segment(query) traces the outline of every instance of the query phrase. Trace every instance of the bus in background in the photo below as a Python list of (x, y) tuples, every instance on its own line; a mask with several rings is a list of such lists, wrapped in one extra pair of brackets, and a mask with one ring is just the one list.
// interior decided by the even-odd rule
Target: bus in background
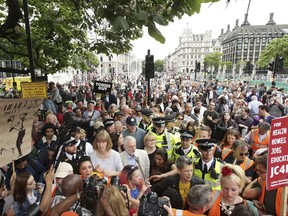
[[(18, 91), (22, 90), (21, 89), (21, 83), (24, 82), (31, 82), (31, 77), (29, 76), (25, 76), (27, 77), (16, 77), (14, 78), (15, 80), (16, 86)], [(13, 90), (13, 79), (12, 77), (8, 77), (10, 78), (5, 78), (3, 81), (3, 85), (5, 85), (5, 90), (7, 91), (11, 89), (12, 88)]]

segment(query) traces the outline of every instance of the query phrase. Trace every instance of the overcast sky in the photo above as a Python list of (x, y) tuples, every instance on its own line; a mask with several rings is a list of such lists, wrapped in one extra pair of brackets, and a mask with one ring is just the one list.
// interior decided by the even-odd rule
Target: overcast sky
[[(148, 49), (150, 49), (151, 54), (154, 55), (154, 60), (160, 59), (164, 59), (169, 53), (173, 52), (178, 45), (179, 36), (182, 34), (183, 30), (188, 24), (192, 28), (192, 32), (196, 34), (201, 34), (208, 30), (211, 30), (213, 38), (217, 38), (221, 32), (221, 29), (227, 30), (227, 25), (230, 24), (230, 30), (234, 29), (236, 19), (239, 19), (239, 25), (243, 24), (245, 14), (247, 10), (249, 0), (230, 0), (230, 4), (226, 8), (226, 0), (220, 0), (219, 2), (215, 2), (209, 7), (210, 3), (202, 4), (200, 14), (196, 13), (190, 17), (185, 15), (181, 20), (175, 19), (175, 21), (164, 27), (158, 26), (160, 30), (166, 39), (165, 45), (160, 43), (151, 38), (145, 29), (144, 37), (133, 42), (134, 47), (132, 52), (139, 58), (144, 59)], [(248, 19), (251, 25), (264, 25), (268, 22), (271, 11), (274, 13), (274, 21), (278, 24), (288, 24), (288, 0), (251, 0)]]

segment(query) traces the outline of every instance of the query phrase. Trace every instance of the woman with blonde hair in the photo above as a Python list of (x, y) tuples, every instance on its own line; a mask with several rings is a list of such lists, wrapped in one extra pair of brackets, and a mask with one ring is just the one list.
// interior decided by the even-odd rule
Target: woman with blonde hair
[[(128, 216), (129, 214), (128, 208), (127, 208), (124, 197), (116, 186), (110, 186), (105, 188), (102, 196), (105, 196), (114, 214), (118, 216)], [(97, 215), (106, 215), (107, 211), (105, 211), (104, 206), (102, 201), (101, 203), (101, 199), (100, 197), (100, 202), (98, 202), (97, 211)]]
[(243, 204), (243, 205), (248, 206), (251, 211), (253, 211), (254, 215), (259, 215), (256, 208), (251, 201), (245, 200), (240, 196), (246, 183), (246, 179), (245, 174), (242, 168), (237, 165), (227, 164), (222, 167), (221, 174), (220, 178), (221, 190), (214, 193), (214, 199), (215, 201), (212, 207), (209, 211), (209, 216), (222, 216), (224, 215), (231, 216), (236, 206)]
[(113, 150), (112, 147), (113, 146), (111, 138), (109, 134), (106, 130), (100, 130), (96, 135), (93, 144), (94, 153), (90, 155), (93, 166), (95, 167), (97, 171), (108, 177), (115, 176), (119, 175), (123, 167), (120, 155), (117, 151)]
[(156, 143), (156, 138), (157, 138), (155, 134), (150, 131), (144, 136), (144, 149), (147, 153), (150, 161), (150, 166), (151, 164), (151, 163), (154, 159), (156, 148), (157, 150)]
[(61, 126), (56, 116), (57, 115), (52, 114), (54, 113), (50, 113), (46, 116), (45, 123), (51, 123), (57, 128), (59, 128)]

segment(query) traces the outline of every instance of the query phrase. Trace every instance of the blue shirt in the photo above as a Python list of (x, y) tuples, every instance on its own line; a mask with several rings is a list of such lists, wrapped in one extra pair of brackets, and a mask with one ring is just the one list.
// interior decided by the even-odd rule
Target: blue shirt
[(138, 189), (137, 188), (133, 190), (130, 190), (131, 197), (135, 199), (138, 197), (139, 193), (140, 193)]

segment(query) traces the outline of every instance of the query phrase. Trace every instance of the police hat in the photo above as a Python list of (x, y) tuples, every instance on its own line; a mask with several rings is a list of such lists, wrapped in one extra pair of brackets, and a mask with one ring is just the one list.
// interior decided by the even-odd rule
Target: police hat
[(153, 113), (154, 112), (146, 108), (142, 108), (140, 111), (143, 115), (147, 116), (151, 116)]
[(115, 123), (114, 119), (108, 118), (110, 119), (105, 119), (103, 123), (105, 127), (112, 125)]
[(214, 139), (200, 139), (195, 141), (198, 143), (198, 148), (202, 150), (212, 150), (212, 149), (216, 143), (216, 140)]
[(69, 137), (63, 144), (63, 146), (72, 146), (76, 144), (77, 144), (77, 142), (74, 137)]
[(176, 115), (174, 114), (169, 114), (171, 115), (167, 115), (165, 118), (165, 122), (175, 122), (176, 118)]
[(132, 126), (138, 125), (137, 124), (137, 119), (133, 116), (128, 116), (126, 119), (126, 124)]
[(164, 124), (165, 122), (165, 117), (156, 117), (152, 119), (152, 122), (156, 124)]
[(182, 138), (180, 139), (185, 138), (192, 139), (193, 138), (193, 134), (190, 130), (184, 129), (179, 131), (181, 135), (180, 137)]

